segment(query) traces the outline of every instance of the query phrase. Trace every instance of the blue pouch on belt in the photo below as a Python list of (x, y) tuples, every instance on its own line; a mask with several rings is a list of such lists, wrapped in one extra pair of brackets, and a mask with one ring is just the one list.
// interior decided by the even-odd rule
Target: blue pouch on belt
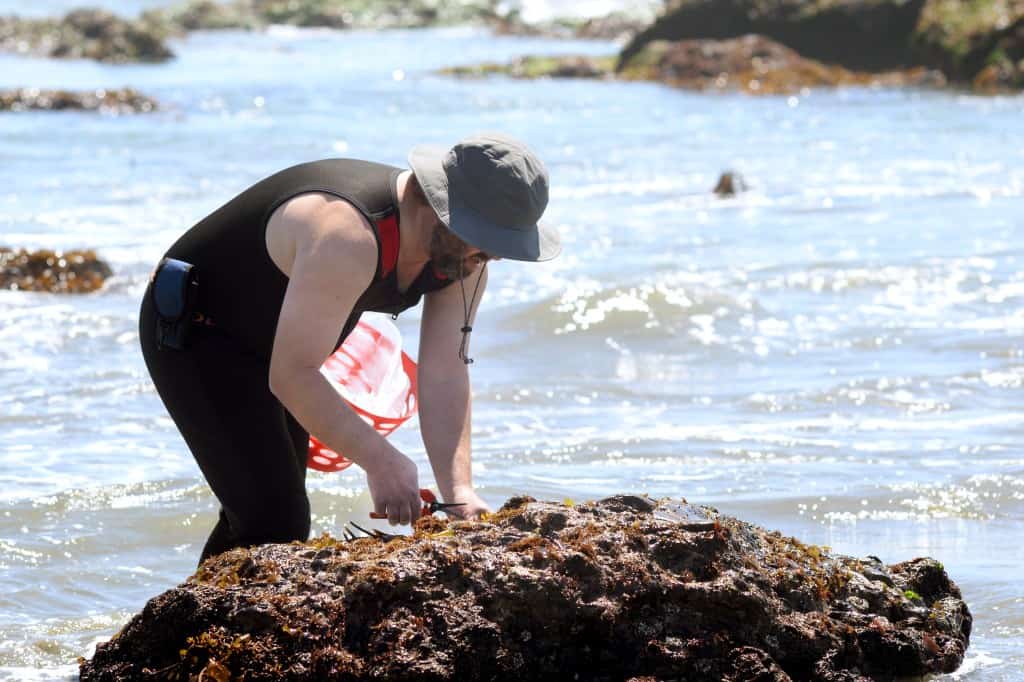
[(198, 285), (194, 266), (186, 262), (165, 257), (158, 266), (153, 278), (152, 289), (153, 301), (157, 314), (156, 337), (158, 348), (169, 348), (183, 351), (187, 342), (198, 291)]

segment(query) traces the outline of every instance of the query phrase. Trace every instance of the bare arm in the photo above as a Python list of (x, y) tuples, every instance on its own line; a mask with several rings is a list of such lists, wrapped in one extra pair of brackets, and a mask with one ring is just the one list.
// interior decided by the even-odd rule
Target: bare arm
[(376, 512), (387, 513), (391, 523), (408, 523), (418, 517), (419, 506), (417, 465), (399, 452), (349, 408), (319, 370), (323, 362), (332, 352), (345, 322), (359, 297), (374, 276), (376, 259), (376, 242), (364, 218), (347, 202), (336, 200), (317, 205), (314, 210), (300, 211), (276, 219), (290, 221), (285, 230), (294, 241), (293, 260), (288, 265), (289, 281), (278, 322), (269, 372), (270, 389), (302, 426), (332, 449), (342, 453), (366, 471)]
[[(427, 295), (422, 316), (418, 378), (420, 397), (421, 432), (439, 489), (446, 501), (466, 502), (467, 506), (459, 509), (460, 515), (469, 516), (488, 509), (473, 491), (471, 471), (471, 396), (468, 367), (458, 356), (465, 319), (460, 284), (456, 283)], [(486, 269), (482, 268), (466, 278), (465, 285), (468, 296), (477, 285), (477, 278), (482, 278), (477, 303), (487, 282)], [(475, 316), (475, 303), (470, 313), (471, 324)]]

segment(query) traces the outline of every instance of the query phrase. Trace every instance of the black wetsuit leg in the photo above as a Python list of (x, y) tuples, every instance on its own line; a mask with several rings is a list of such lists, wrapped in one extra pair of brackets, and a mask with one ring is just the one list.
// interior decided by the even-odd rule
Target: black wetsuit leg
[(219, 520), (204, 547), (200, 560), (235, 547), (307, 539), (310, 531), (310, 509), (305, 487), (308, 434), (269, 390), (269, 362), (239, 349), (230, 338), (210, 329), (196, 328), (185, 351), (156, 348), (156, 316), (148, 288), (140, 312), (140, 338), (144, 358), (158, 393), (222, 506)]

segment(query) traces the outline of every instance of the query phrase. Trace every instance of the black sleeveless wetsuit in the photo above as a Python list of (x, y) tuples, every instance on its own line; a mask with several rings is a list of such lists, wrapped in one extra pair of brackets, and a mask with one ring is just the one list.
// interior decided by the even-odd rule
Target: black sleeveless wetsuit
[(160, 396), (222, 506), (219, 521), (207, 541), (201, 559), (237, 546), (308, 539), (310, 515), (305, 479), (309, 435), (269, 390), (269, 365), (277, 322), (288, 280), (270, 258), (265, 245), (266, 224), (273, 212), (286, 201), (306, 192), (324, 192), (347, 200), (370, 222), (378, 241), (378, 259), (375, 277), (360, 298), (339, 334), (339, 347), (365, 310), (396, 314), (417, 304), (422, 295), (450, 284), (428, 263), (405, 293), (398, 289), (396, 265), (399, 246), (399, 218), (396, 181), (402, 169), (358, 160), (330, 159), (293, 166), (253, 185), (193, 227), (168, 250), (167, 256), (195, 264), (199, 285), (197, 310), (209, 324), (194, 324), (188, 348), (183, 351), (156, 348), (156, 314), (148, 287), (140, 311), (140, 338), (145, 361)]

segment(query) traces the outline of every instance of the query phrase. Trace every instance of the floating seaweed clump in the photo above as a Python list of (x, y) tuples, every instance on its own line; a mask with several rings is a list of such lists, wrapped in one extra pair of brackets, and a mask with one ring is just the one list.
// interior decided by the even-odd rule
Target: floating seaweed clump
[(98, 290), (112, 273), (111, 268), (91, 250), (75, 250), (64, 252), (49, 250), (30, 251), (0, 247), (0, 289), (50, 292), (55, 293), (86, 293)]
[(81, 659), (81, 679), (279, 680), (507, 680), (552, 679), (623, 680), (867, 680), (955, 671), (965, 656), (972, 620), (959, 592), (938, 562), (924, 558), (887, 566), (880, 561), (842, 556), (684, 502), (620, 495), (596, 502), (557, 504), (520, 496), (482, 521), (419, 520), (412, 537), (338, 540), (325, 536), (306, 543), (274, 544), (228, 552), (207, 560), (189, 581), (155, 598), (90, 660)]

